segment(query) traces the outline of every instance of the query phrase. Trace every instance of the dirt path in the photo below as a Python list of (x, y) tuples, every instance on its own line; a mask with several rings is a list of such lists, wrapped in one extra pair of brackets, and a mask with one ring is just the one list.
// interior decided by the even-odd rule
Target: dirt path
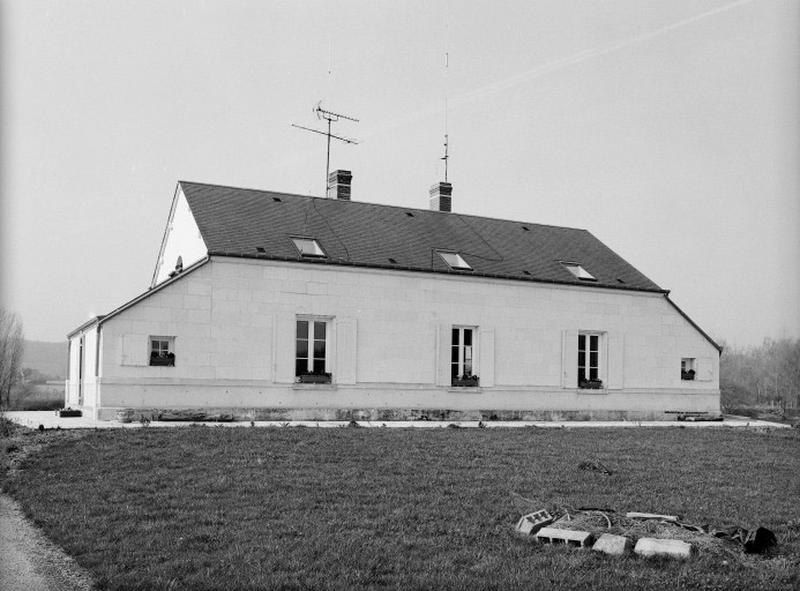
[(0, 493), (0, 588), (4, 591), (80, 591), (93, 589), (90, 576), (59, 548), (46, 539), (24, 516), (17, 503), (6, 495)]

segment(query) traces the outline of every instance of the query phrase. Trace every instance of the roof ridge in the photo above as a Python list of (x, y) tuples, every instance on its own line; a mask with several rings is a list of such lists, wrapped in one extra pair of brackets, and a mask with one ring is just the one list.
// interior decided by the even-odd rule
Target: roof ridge
[(445, 212), (423, 208), (391, 204), (378, 203), (366, 201), (334, 199), (315, 195), (305, 195), (297, 193), (284, 192), (266, 189), (260, 189), (194, 181), (177, 180), (178, 184), (189, 184), (228, 189), (251, 191), (274, 195), (287, 196), (336, 202), (343, 204), (367, 205), (409, 211), (418, 211), (430, 214), (447, 215), (502, 222), (519, 224), (520, 226), (529, 225), (586, 232), (592, 234), (589, 230), (582, 228), (537, 222), (532, 222), (457, 212)]

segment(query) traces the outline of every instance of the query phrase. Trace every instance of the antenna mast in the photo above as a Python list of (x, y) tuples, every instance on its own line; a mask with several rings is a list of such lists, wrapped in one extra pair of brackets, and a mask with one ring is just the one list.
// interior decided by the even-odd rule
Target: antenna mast
[(325, 193), (326, 197), (330, 187), (329, 183), (331, 138), (336, 139), (348, 144), (357, 144), (360, 142), (353, 138), (339, 136), (331, 133), (331, 126), (332, 122), (337, 122), (342, 119), (359, 123), (359, 119), (348, 116), (323, 109), (320, 100), (313, 110), (318, 119), (327, 121), (327, 131), (320, 130), (294, 124), (291, 124), (293, 127), (327, 136), (326, 170), (325, 177)]

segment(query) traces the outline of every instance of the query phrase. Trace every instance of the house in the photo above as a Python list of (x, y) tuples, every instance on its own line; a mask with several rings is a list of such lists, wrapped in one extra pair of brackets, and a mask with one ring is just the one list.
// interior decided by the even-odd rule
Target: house
[(183, 409), (233, 413), (244, 419), (501, 419), (594, 418), (671, 419), (677, 412), (719, 413), (719, 346), (670, 300), (670, 295), (585, 230), (451, 213), (452, 185), (438, 182), (431, 190), (429, 210), (350, 201), (350, 172), (331, 172), (329, 196), (321, 198), (179, 181), (149, 290), (107, 314), (93, 319), (69, 333), (70, 358), (65, 403), (102, 419), (113, 419), (121, 409), (144, 413)]

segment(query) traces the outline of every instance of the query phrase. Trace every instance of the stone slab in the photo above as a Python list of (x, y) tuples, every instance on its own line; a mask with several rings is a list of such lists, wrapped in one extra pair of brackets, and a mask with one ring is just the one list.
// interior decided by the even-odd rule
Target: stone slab
[(633, 546), (631, 539), (627, 537), (608, 533), (603, 533), (596, 541), (592, 548), (593, 550), (605, 553), (611, 555), (623, 555)]
[(670, 539), (648, 538), (640, 538), (637, 542), (634, 551), (636, 554), (647, 557), (658, 556), (664, 556), (684, 559), (689, 557), (691, 553), (691, 544), (680, 540)]
[(593, 536), (591, 532), (576, 530), (564, 529), (548, 527), (543, 527), (535, 536), (537, 540), (544, 543), (557, 544), (564, 544), (579, 547), (588, 547), (593, 542)]

